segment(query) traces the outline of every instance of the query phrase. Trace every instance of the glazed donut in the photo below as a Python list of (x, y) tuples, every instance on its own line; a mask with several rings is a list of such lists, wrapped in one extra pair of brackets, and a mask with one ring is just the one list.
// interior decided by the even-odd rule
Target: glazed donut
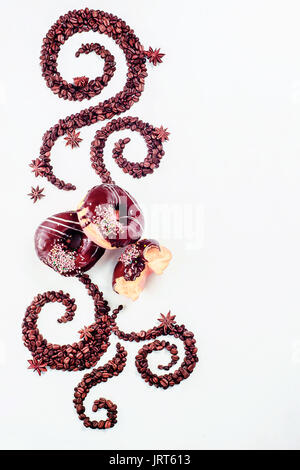
[(38, 257), (47, 265), (64, 276), (73, 276), (78, 275), (90, 269), (104, 254), (105, 250), (92, 242), (83, 232), (79, 223), (77, 215), (75, 211), (70, 211), (53, 215), (40, 224), (35, 233), (35, 247)]
[(145, 285), (147, 277), (153, 272), (161, 275), (168, 265), (172, 257), (171, 253), (166, 247), (160, 246), (157, 241), (149, 239), (143, 239), (134, 244), (127, 246), (117, 263), (114, 270), (112, 284), (114, 291), (120, 294), (135, 300), (138, 298)]
[(98, 245), (106, 249), (114, 249), (124, 247), (131, 243), (136, 241), (141, 237), (144, 226), (144, 218), (141, 209), (133, 197), (128, 192), (116, 185), (112, 184), (102, 184), (91, 189), (79, 205), (77, 211), (80, 224), (86, 236), (92, 240)]

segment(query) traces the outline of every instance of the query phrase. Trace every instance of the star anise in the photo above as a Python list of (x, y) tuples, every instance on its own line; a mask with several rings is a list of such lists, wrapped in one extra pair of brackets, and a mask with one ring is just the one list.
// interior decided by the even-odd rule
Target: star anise
[(162, 63), (162, 57), (166, 54), (160, 53), (160, 48), (158, 49), (153, 50), (150, 46), (148, 51), (146, 51), (146, 55), (150, 63), (151, 62), (155, 67), (158, 63)]
[(43, 166), (43, 162), (38, 158), (34, 160), (28, 165), (32, 168), (32, 172), (34, 172), (36, 177), (41, 176), (43, 176), (47, 171), (47, 169)]
[(75, 86), (79, 87), (83, 87), (86, 86), (89, 81), (89, 78), (84, 76), (80, 77), (76, 77), (73, 79)]
[(74, 129), (73, 131), (67, 133), (67, 136), (63, 139), (67, 141), (66, 146), (70, 145), (72, 149), (76, 147), (79, 147), (79, 143), (83, 140), (79, 137), (80, 133), (81, 132), (76, 133)]
[(39, 188), (39, 186), (38, 186), (35, 188), (31, 187), (31, 192), (27, 195), (32, 199), (34, 203), (38, 200), (39, 200), (46, 195), (42, 194), (43, 190), (44, 192), (44, 188)]
[(93, 337), (92, 332), (94, 331), (94, 327), (93, 326), (89, 326), (89, 327), (84, 326), (78, 333), (80, 334), (80, 338), (83, 339), (88, 340), (88, 339)]
[(174, 325), (176, 322), (174, 321), (175, 317), (175, 315), (173, 316), (171, 316), (171, 312), (169, 311), (166, 316), (162, 314), (161, 313), (161, 317), (157, 320), (161, 323), (160, 327), (163, 327), (164, 333), (167, 334), (169, 330), (171, 330)]
[(30, 365), (28, 368), (29, 369), (33, 369), (33, 371), (37, 371), (40, 377), (41, 373), (42, 372), (46, 372), (47, 370), (47, 364), (42, 362), (43, 361), (39, 361), (35, 359), (33, 360), (28, 360), (28, 361)]
[(159, 139), (163, 142), (170, 139), (169, 138), (170, 133), (166, 131), (168, 130), (167, 128), (163, 128), (163, 126), (159, 127), (161, 128), (155, 128), (155, 134), (156, 134), (158, 139)]

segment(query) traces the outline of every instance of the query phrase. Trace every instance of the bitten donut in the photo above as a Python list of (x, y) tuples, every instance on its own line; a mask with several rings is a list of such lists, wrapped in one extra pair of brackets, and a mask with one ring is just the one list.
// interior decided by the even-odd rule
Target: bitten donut
[(92, 242), (84, 233), (78, 220), (77, 214), (74, 210), (53, 215), (40, 224), (35, 234), (35, 247), (38, 257), (47, 265), (64, 276), (73, 276), (89, 270), (101, 257), (106, 251)]
[(156, 240), (143, 239), (134, 244), (127, 246), (114, 269), (112, 285), (115, 292), (135, 300), (137, 299), (144, 288), (147, 277), (153, 272), (161, 275), (168, 265), (172, 257), (171, 253), (166, 247), (160, 246)]
[(126, 191), (118, 186), (113, 184), (102, 184), (91, 189), (79, 205), (77, 211), (79, 221), (83, 230), (87, 237), (94, 241), (98, 245), (106, 249), (114, 249), (124, 247), (131, 243), (136, 241), (141, 237), (144, 226), (144, 218), (141, 210), (135, 199)]

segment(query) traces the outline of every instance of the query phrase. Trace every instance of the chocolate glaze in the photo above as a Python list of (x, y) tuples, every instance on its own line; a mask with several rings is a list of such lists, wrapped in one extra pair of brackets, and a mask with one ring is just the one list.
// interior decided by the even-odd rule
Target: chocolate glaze
[(38, 257), (46, 264), (64, 276), (72, 276), (77, 275), (90, 269), (101, 257), (104, 254), (105, 250), (89, 240), (82, 230), (75, 211), (70, 211), (53, 215), (40, 224), (35, 234), (35, 247)]
[(144, 226), (144, 218), (140, 208), (135, 199), (126, 191), (116, 185), (110, 184), (103, 184), (94, 187), (88, 192), (77, 212), (79, 212), (83, 209), (87, 210), (85, 216), (79, 216), (79, 221), (83, 229), (92, 223), (98, 225), (99, 221), (99, 210), (104, 209), (111, 210), (111, 218), (115, 229), (106, 234), (99, 226), (99, 236), (110, 243), (114, 247), (120, 248), (138, 240), (142, 234)]
[[(134, 244), (128, 245), (116, 264), (113, 275), (113, 279), (112, 284), (113, 288), (118, 278), (123, 277), (127, 281), (133, 281), (142, 274), (145, 268), (147, 261), (144, 256), (145, 250), (151, 247), (156, 247), (160, 250), (160, 245), (156, 240), (150, 239), (144, 239), (140, 240)], [(124, 257), (125, 259), (128, 252), (130, 259), (130, 252), (131, 248), (135, 248), (137, 250), (132, 250), (133, 255), (130, 260), (124, 262)]]

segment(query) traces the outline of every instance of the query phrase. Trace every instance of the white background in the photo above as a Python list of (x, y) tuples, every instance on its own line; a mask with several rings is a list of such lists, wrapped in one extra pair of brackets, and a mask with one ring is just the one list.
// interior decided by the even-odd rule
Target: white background
[[(131, 449), (300, 448), (300, 319), (299, 298), (300, 234), (299, 211), (300, 183), (300, 6), (298, 1), (254, 0), (141, 1), (133, 0), (45, 1), (2, 1), (0, 38), (1, 52), (0, 97), (1, 105), (1, 199), (2, 204), (1, 257), (2, 270), (0, 346), (0, 447), (4, 449)], [(99, 181), (89, 164), (89, 147), (99, 124), (81, 130), (82, 145), (73, 151), (60, 139), (52, 151), (55, 173), (66, 181), (77, 184), (77, 191), (68, 193), (56, 189), (41, 178), (35, 179), (28, 166), (32, 159), (38, 157), (43, 133), (60, 119), (113, 95), (124, 86), (126, 70), (124, 57), (111, 39), (91, 33), (71, 38), (63, 47), (59, 57), (59, 69), (67, 81), (78, 75), (101, 76), (102, 61), (92, 54), (75, 59), (75, 48), (88, 40), (106, 45), (116, 57), (119, 69), (102, 95), (87, 103), (61, 101), (47, 88), (40, 71), (39, 58), (42, 38), (61, 14), (86, 5), (111, 12), (122, 18), (132, 27), (144, 46), (160, 47), (166, 55), (163, 63), (157, 67), (149, 66), (145, 90), (139, 102), (127, 113), (155, 125), (168, 127), (171, 133), (161, 167), (143, 180), (134, 180), (120, 171), (111, 158), (111, 147), (119, 135), (112, 135), (105, 150), (105, 160), (115, 180), (133, 194), (146, 210), (163, 201), (170, 208), (184, 204), (200, 210), (200, 225), (193, 246), (171, 232), (159, 239), (172, 250), (174, 258), (164, 276), (152, 278), (137, 303), (125, 301), (126, 309), (120, 316), (119, 325), (127, 331), (146, 329), (155, 325), (160, 312), (171, 311), (195, 333), (199, 350), (199, 364), (189, 380), (167, 391), (150, 388), (138, 375), (133, 362), (140, 345), (123, 343), (129, 352), (127, 368), (120, 376), (92, 389), (85, 403), (89, 417), (101, 418), (90, 410), (93, 400), (102, 396), (117, 402), (119, 413), (117, 426), (105, 432), (86, 430), (78, 419), (73, 406), (73, 390), (85, 372), (67, 373), (50, 371), (40, 377), (27, 368), (30, 355), (21, 340), (21, 325), (25, 310), (36, 293), (61, 288), (76, 298), (79, 307), (73, 322), (61, 326), (56, 321), (63, 311), (59, 305), (44, 308), (39, 323), (40, 330), (48, 340), (61, 343), (77, 341), (79, 328), (92, 323), (93, 303), (75, 279), (64, 279), (41, 263), (34, 252), (33, 238), (36, 227), (47, 216), (74, 208), (88, 189)], [(110, 282), (116, 254), (107, 254), (90, 273), (92, 280), (99, 284), (113, 308), (123, 300), (112, 292)], [(132, 139), (126, 150), (128, 159), (142, 161), (147, 151), (139, 135), (128, 133)], [(37, 184), (45, 188), (46, 197), (34, 205), (26, 195)], [(98, 363), (103, 364), (115, 354), (115, 337), (112, 345)], [(155, 353), (151, 365), (169, 361), (167, 354)], [(183, 223), (188, 230), (193, 228), (192, 216)], [(153, 236), (148, 225), (144, 236)]]

